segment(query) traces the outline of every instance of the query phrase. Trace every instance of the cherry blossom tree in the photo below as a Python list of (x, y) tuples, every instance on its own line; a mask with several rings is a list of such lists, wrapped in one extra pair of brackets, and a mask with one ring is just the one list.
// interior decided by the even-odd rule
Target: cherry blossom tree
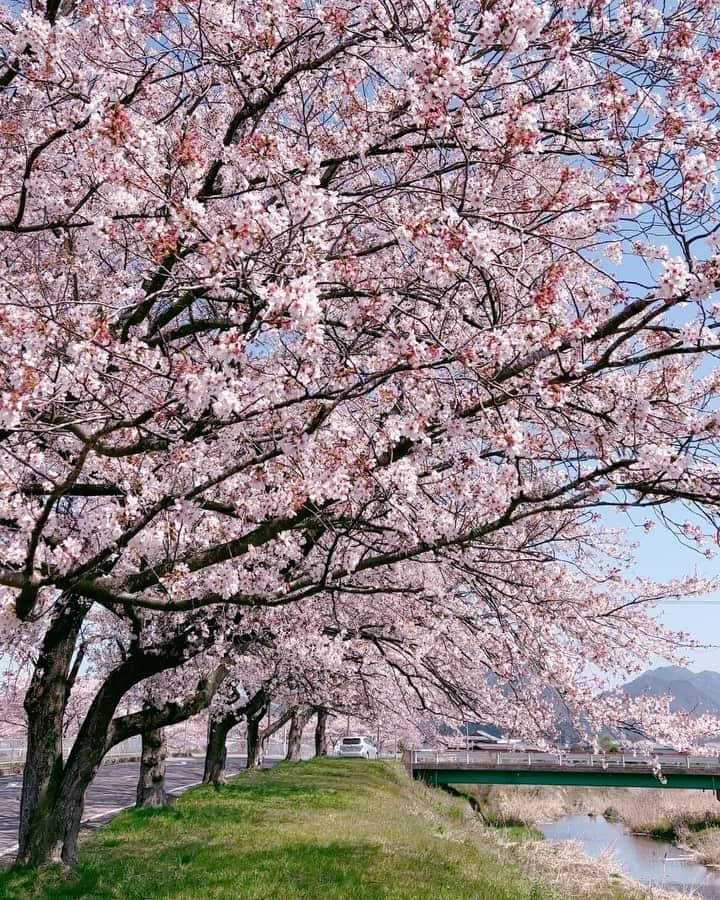
[(316, 757), (324, 757), (329, 755), (330, 750), (329, 746), (328, 723), (330, 715), (329, 711), (323, 706), (316, 706), (314, 710), (316, 717), (316, 723), (314, 735), (314, 748)]
[[(237, 618), (227, 641), (221, 638), (218, 619), (183, 617), (183, 622), (165, 622), (160, 630), (152, 620), (141, 627), (137, 619), (124, 635), (117, 627), (112, 637), (116, 656), (107, 655), (108, 669), (96, 680), (77, 733), (72, 736), (68, 753), (63, 754), (63, 728), (69, 701), (79, 671), (78, 652), (73, 653), (78, 623), (87, 612), (70, 600), (53, 611), (25, 700), (28, 725), (28, 738), (20, 811), (19, 858), (32, 864), (50, 858), (74, 864), (85, 791), (109, 749), (131, 737), (182, 721), (206, 708), (227, 674), (235, 654), (242, 652), (245, 643), (254, 643), (256, 634), (237, 631)], [(137, 686), (155, 677), (162, 672), (166, 673), (161, 691), (153, 690), (153, 701), (121, 715), (117, 710), (123, 698), (131, 698)], [(183, 677), (167, 677), (179, 667), (183, 668)], [(49, 641), (55, 641), (53, 653), (43, 652)]]
[[(628, 552), (598, 514), (603, 507), (644, 508), (708, 554), (717, 533), (718, 329), (715, 179), (720, 48), (717, 6), (711, 2), (534, 3), (527, 0), (412, 2), (165, 0), (111, 4), (30, 0), (0, 6), (1, 245), (4, 304), (0, 310), (0, 576), (3, 630), (16, 635), (35, 628), (37, 653), (27, 695), (28, 745), (20, 858), (40, 863), (68, 838), (64, 859), (72, 863), (81, 795), (109, 740), (129, 731), (115, 722), (119, 702), (142, 682), (233, 641), (252, 643), (239, 611), (318, 604), (317, 630), (338, 620), (357, 630), (356, 604), (365, 604), (362, 642), (429, 709), (498, 703), (497, 717), (539, 730), (549, 717), (544, 691), (552, 684), (570, 709), (595, 708), (599, 680), (587, 676), (588, 662), (611, 674), (673, 647), (648, 614), (649, 601), (702, 589), (692, 578), (666, 586), (630, 583), (622, 575)], [(67, 762), (62, 763), (62, 726), (86, 623), (100, 609), (116, 621), (124, 651), (96, 689)], [(138, 733), (158, 721), (135, 716)]]
[(166, 775), (167, 739), (163, 728), (144, 730), (142, 734), (140, 772), (136, 790), (136, 808), (158, 808), (167, 806), (170, 800), (170, 795), (167, 790), (165, 781)]
[(237, 674), (227, 680), (226, 688), (217, 695), (209, 714), (207, 741), (203, 783), (219, 785), (225, 783), (225, 769), (227, 758), (226, 742), (229, 732), (242, 721), (246, 722), (246, 768), (255, 768), (261, 764), (263, 742), (292, 717), (292, 709), (278, 718), (272, 727), (261, 728), (262, 720), (269, 711), (274, 696), (278, 689), (278, 665), (276, 656), (264, 654), (260, 659), (255, 653), (252, 661), (246, 661), (242, 668), (242, 678)]

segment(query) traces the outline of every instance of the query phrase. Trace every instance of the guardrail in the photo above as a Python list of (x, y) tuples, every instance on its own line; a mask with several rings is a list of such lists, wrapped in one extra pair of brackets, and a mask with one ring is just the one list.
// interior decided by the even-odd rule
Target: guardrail
[(439, 768), (446, 767), (524, 769), (561, 769), (584, 768), (608, 770), (641, 767), (692, 771), (700, 769), (720, 771), (720, 756), (692, 756), (685, 754), (646, 755), (623, 753), (584, 753), (561, 751), (448, 751), (429, 749), (412, 749), (408, 761), (411, 768)]

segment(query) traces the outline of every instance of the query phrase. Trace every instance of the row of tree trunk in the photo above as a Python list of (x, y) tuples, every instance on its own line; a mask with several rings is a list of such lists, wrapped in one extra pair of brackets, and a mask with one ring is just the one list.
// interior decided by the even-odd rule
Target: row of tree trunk
[[(56, 861), (70, 867), (75, 864), (85, 793), (109, 749), (131, 736), (142, 735), (142, 761), (136, 801), (142, 806), (163, 806), (167, 801), (164, 770), (166, 749), (162, 729), (206, 710), (228, 675), (227, 665), (221, 661), (215, 669), (203, 675), (185, 697), (156, 706), (149, 703), (139, 711), (125, 715), (116, 714), (121, 700), (130, 690), (156, 674), (186, 662), (202, 650), (201, 634), (193, 621), (157, 646), (145, 648), (140, 640), (133, 642), (120, 663), (113, 669), (97, 691), (67, 757), (63, 753), (63, 727), (69, 696), (83, 660), (83, 643), (78, 640), (90, 603), (69, 594), (63, 596), (47, 629), (24, 703), (27, 716), (27, 746), (20, 811), (18, 863), (34, 866)], [(307, 706), (291, 709), (264, 730), (260, 725), (270, 706), (270, 694), (263, 688), (249, 700), (211, 719), (204, 782), (221, 785), (225, 776), (227, 734), (239, 721), (246, 720), (248, 739), (248, 768), (259, 765), (263, 741), (290, 720), (288, 759), (298, 759), (303, 728), (316, 710)], [(326, 713), (319, 712), (316, 742), (323, 753)], [(236, 639), (239, 647), (246, 638), (240, 630)]]
[[(269, 701), (255, 704), (251, 701), (237, 710), (212, 719), (209, 724), (203, 783), (218, 785), (225, 784), (227, 752), (226, 742), (229, 731), (239, 720), (240, 711), (244, 709), (248, 728), (248, 742), (246, 768), (255, 768), (262, 763), (262, 747), (265, 741), (290, 721), (286, 760), (299, 760), (303, 733), (313, 714), (317, 717), (315, 732), (315, 756), (326, 756), (328, 752), (327, 726), (328, 712), (324, 708), (307, 706), (297, 707), (287, 710), (272, 724), (261, 730), (259, 725), (268, 708)], [(139, 781), (136, 794), (136, 807), (157, 808), (167, 805), (170, 799), (165, 782), (167, 747), (164, 728), (143, 731)]]

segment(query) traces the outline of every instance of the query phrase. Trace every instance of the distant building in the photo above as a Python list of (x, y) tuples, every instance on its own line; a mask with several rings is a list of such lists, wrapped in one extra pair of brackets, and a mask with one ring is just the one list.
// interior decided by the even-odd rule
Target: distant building
[(505, 743), (501, 729), (497, 726), (491, 723), (465, 723), (463, 730), (463, 734), (471, 740), (476, 741), (482, 741), (488, 743)]
[(453, 732), (452, 743), (463, 749), (475, 750), (512, 747), (520, 744), (520, 739), (504, 735), (501, 729), (493, 723), (486, 723), (468, 722)]

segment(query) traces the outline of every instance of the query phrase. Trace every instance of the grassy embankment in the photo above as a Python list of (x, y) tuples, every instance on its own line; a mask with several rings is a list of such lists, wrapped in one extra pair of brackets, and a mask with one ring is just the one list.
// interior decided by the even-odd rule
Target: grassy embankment
[(551, 821), (573, 812), (583, 812), (594, 815), (603, 815), (610, 820), (621, 821), (633, 832), (650, 835), (655, 838), (678, 843), (695, 850), (706, 864), (720, 867), (720, 804), (712, 791), (688, 790), (541, 787), (509, 788), (494, 786), (473, 791), (479, 802), (481, 811), (488, 821), (531, 826), (544, 821)]
[(36, 873), (16, 867), (0, 873), (0, 897), (21, 900), (33, 898), (138, 898), (200, 900), (207, 898), (344, 898), (435, 898), (486, 900), (554, 900), (565, 897), (626, 898), (660, 897), (640, 889), (603, 867), (558, 846), (536, 840), (528, 828), (485, 828), (465, 802), (411, 781), (398, 764), (320, 760), (307, 763), (283, 764), (270, 771), (243, 773), (222, 789), (200, 788), (189, 791), (168, 811), (128, 811), (82, 841), (78, 869), (68, 875), (55, 866)]

